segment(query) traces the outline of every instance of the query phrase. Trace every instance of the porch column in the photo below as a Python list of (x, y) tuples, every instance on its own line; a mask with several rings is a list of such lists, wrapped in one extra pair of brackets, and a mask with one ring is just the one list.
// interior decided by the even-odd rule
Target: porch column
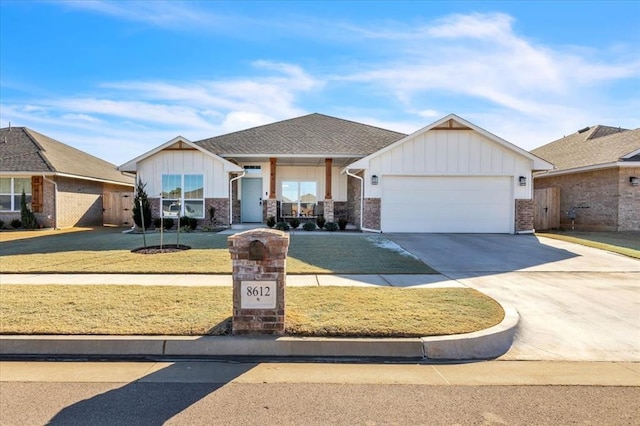
[(263, 211), (263, 220), (265, 223), (267, 219), (272, 216), (278, 220), (276, 192), (276, 168), (277, 158), (270, 158), (270, 176), (269, 191), (269, 195), (268, 199), (264, 200), (263, 203), (267, 207)]
[(325, 158), (325, 185), (324, 208), (324, 216), (327, 222), (334, 222), (334, 202), (332, 198), (332, 158)]

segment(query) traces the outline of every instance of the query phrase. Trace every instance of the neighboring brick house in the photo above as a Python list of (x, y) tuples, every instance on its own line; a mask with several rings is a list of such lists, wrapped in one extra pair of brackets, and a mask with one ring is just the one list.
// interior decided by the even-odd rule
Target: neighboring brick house
[(456, 232), (517, 233), (533, 231), (532, 171), (552, 169), (553, 165), (451, 113), (410, 135), (320, 114), (310, 114), (299, 117), (194, 142), (179, 136), (120, 166), (121, 171), (135, 173), (146, 185), (154, 216), (186, 214), (204, 221), (210, 206), (215, 207), (221, 224), (262, 223), (271, 216), (286, 220), (295, 217), (311, 220), (322, 214), (328, 222), (344, 218), (360, 229), (378, 232)]
[(574, 227), (579, 230), (626, 231), (640, 231), (640, 129), (628, 130), (615, 127), (597, 125), (589, 127), (533, 150), (532, 153), (554, 164), (557, 168), (547, 172), (535, 173), (534, 178), (534, 189), (559, 188), (560, 204), (560, 227), (571, 228), (571, 215), (575, 214)]
[(34, 131), (25, 127), (8, 127), (0, 129), (0, 218), (7, 225), (14, 219), (20, 219), (20, 202), (22, 191), (26, 194), (28, 203), (35, 214), (39, 224), (43, 227), (61, 228), (77, 226), (103, 225), (103, 194), (123, 192), (133, 193), (134, 179), (118, 171), (114, 165)]

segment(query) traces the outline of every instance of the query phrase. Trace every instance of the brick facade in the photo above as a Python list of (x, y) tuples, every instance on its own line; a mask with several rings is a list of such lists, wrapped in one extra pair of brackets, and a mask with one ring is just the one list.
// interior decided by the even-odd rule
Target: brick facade
[(615, 167), (607, 169), (570, 174), (544, 177), (539, 175), (534, 181), (534, 187), (538, 189), (552, 187), (560, 187), (560, 226), (564, 228), (571, 228), (571, 221), (566, 214), (573, 207), (577, 207), (574, 225), (577, 230), (611, 231), (634, 230), (640, 230), (640, 187), (631, 186), (629, 182), (629, 176), (640, 176), (640, 167), (621, 168)]
[(364, 200), (363, 211), (363, 227), (368, 229), (377, 230), (381, 229), (381, 198), (366, 198), (366, 196)]
[(347, 185), (347, 200), (348, 200), (345, 204), (348, 219), (350, 223), (359, 227), (360, 225), (360, 213), (361, 191), (361, 181), (351, 176), (348, 176)]
[(525, 199), (515, 199), (515, 230), (517, 234), (517, 232), (534, 231), (534, 219), (533, 215), (534, 211), (534, 201)]

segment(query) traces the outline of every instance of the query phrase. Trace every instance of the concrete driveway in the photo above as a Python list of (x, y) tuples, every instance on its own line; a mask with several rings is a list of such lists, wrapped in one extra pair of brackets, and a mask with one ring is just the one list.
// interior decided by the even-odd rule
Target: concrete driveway
[(521, 321), (513, 346), (501, 359), (512, 360), (636, 361), (640, 361), (640, 260), (566, 242), (528, 235), (434, 234), (386, 234), (389, 238), (449, 278), (481, 291), (494, 298), (515, 307), (521, 315)]

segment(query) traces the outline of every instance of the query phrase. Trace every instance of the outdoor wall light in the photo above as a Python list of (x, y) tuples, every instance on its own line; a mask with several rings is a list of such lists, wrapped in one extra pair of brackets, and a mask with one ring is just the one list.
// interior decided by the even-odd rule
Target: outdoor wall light
[(632, 186), (636, 186), (640, 185), (640, 179), (639, 177), (631, 176), (629, 179), (629, 181)]
[(519, 185), (522, 186), (526, 186), (526, 177), (524, 176), (520, 176), (519, 179)]
[(379, 179), (377, 175), (372, 175), (371, 180), (371, 184), (374, 185), (378, 185), (379, 181)]

